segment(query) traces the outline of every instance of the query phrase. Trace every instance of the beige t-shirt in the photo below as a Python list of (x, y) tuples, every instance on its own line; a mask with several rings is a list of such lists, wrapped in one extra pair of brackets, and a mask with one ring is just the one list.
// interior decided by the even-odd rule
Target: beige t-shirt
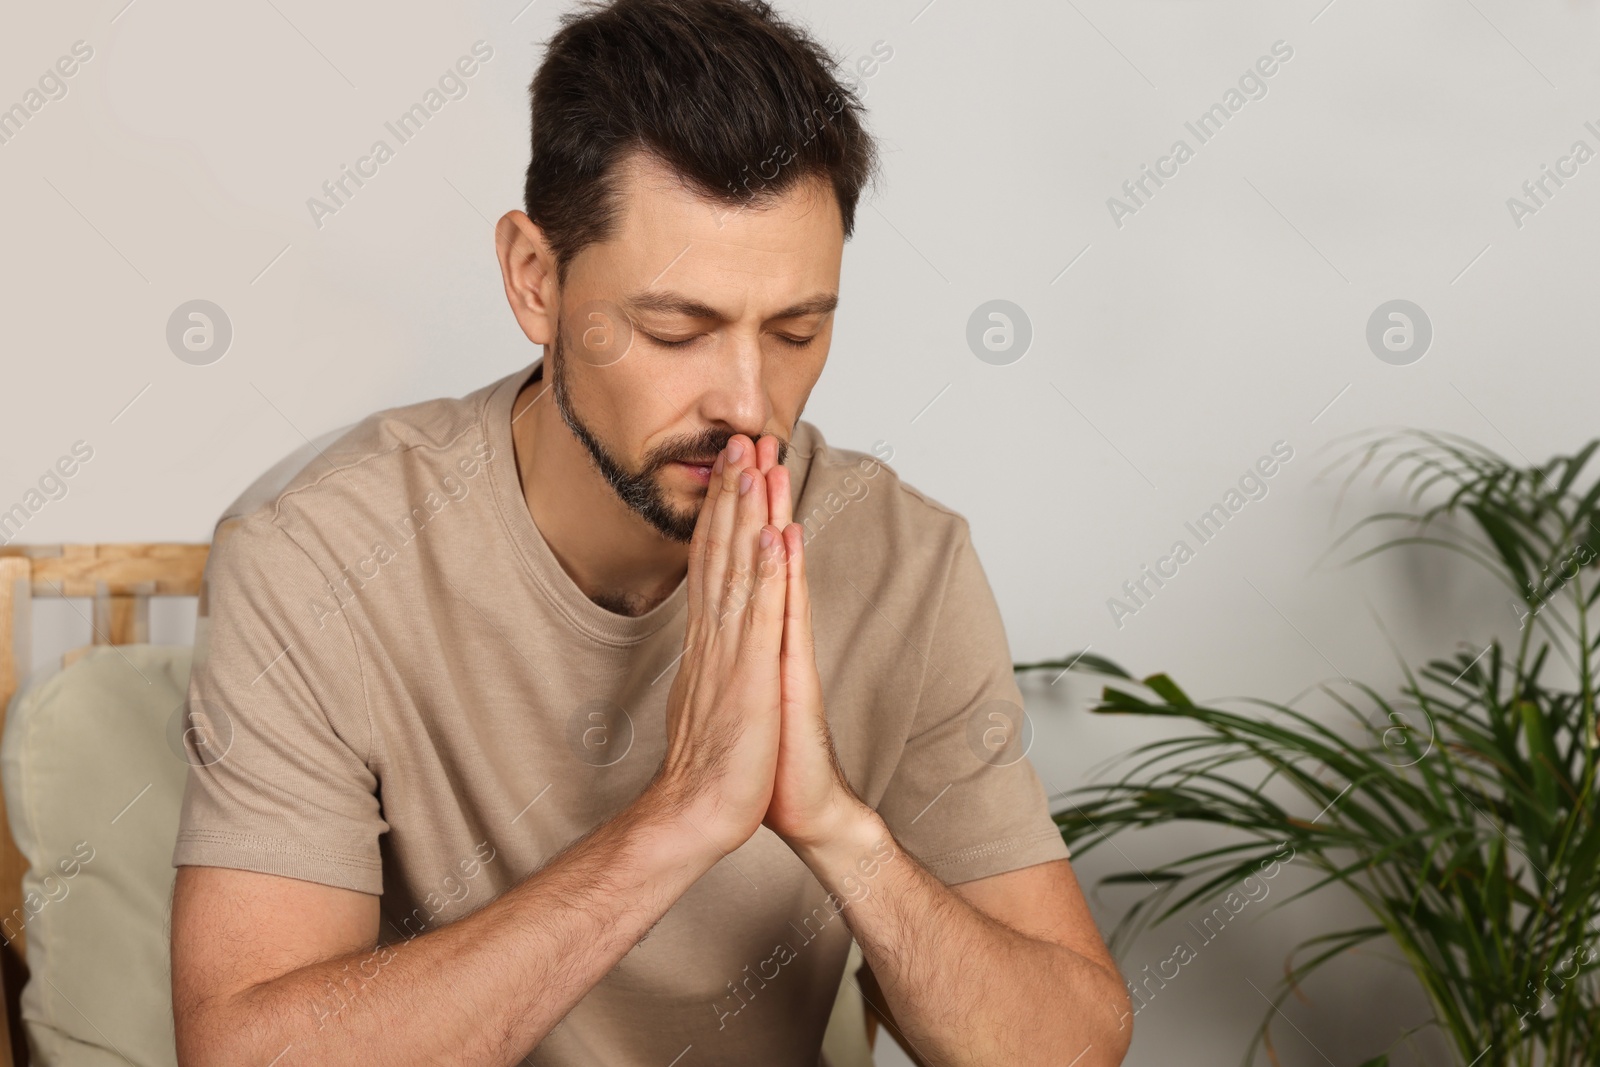
[[(664, 707), (684, 644), (686, 586), (637, 618), (615, 614), (588, 599), (559, 564), (529, 513), (517, 476), (510, 426), (513, 399), (539, 362), (473, 392), (374, 413), (301, 466), (281, 464), (250, 487), (219, 521), (201, 604), (185, 741), (190, 767), (173, 863), (239, 867), (382, 895), (381, 941), (402, 954), (404, 942), (482, 907), (635, 799), (659, 766), (665, 750)], [(962, 517), (911, 488), (873, 455), (828, 446), (812, 424), (799, 422), (787, 460), (806, 541), (818, 664), (839, 759), (855, 792), (878, 811), (904, 849), (949, 885), (1068, 856), (1021, 742), (1021, 702), (1001, 618)], [(527, 1057), (538, 1067), (672, 1063), (748, 1064), (815, 1066), (851, 938), (843, 911), (779, 837), (764, 827), (700, 879)], [(383, 977), (375, 963), (342, 1001), (331, 991), (319, 1011), (364, 1010), (357, 986)]]

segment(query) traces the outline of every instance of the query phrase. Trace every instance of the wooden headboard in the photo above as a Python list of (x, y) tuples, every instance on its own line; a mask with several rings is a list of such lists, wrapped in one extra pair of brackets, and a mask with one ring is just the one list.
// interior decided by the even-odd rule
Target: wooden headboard
[[(0, 545), (0, 731), (12, 697), (25, 681), (32, 658), (32, 598), (90, 598), (93, 613), (85, 618), (92, 635), (91, 646), (143, 643), (149, 640), (149, 598), (153, 596), (200, 596), (209, 544)], [(21, 882), (27, 865), (15, 846), (0, 794), (0, 968), (6, 1010), (0, 1017), (0, 1067), (23, 1067), (28, 1059), (20, 1022), (19, 992), (27, 976), (25, 929), (8, 938), (9, 917), (24, 915)], [(63, 667), (70, 666), (91, 647), (82, 645), (63, 655)]]

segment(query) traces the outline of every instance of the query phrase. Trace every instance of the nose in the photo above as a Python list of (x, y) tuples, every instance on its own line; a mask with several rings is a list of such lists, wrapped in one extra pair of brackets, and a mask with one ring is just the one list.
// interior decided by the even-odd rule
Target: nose
[(702, 395), (701, 414), (705, 420), (725, 430), (723, 441), (737, 433), (744, 433), (754, 442), (765, 431), (772, 414), (764, 379), (762, 354), (756, 339), (737, 336), (730, 340), (728, 349), (719, 354)]

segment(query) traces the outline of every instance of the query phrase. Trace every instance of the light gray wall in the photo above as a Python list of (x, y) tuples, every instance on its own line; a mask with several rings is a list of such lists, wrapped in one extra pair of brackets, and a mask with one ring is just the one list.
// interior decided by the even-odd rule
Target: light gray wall
[[(1211, 3), (808, 0), (785, 3), (851, 64), (880, 42), (894, 53), (863, 82), (888, 174), (847, 250), (834, 353), (805, 415), (842, 446), (891, 441), (904, 478), (969, 517), (1019, 661), (1090, 647), (1142, 673), (1165, 669), (1197, 696), (1284, 699), (1341, 674), (1392, 687), (1399, 675), (1378, 619), (1412, 662), (1515, 626), (1502, 600), (1482, 578), (1420, 555), (1341, 569), (1316, 563), (1345, 523), (1399, 500), (1361, 482), (1332, 522), (1337, 482), (1313, 479), (1336, 436), (1393, 423), (1461, 432), (1521, 462), (1573, 450), (1589, 437), (1598, 372), (1590, 349), (1600, 161), (1591, 161), (1520, 225), (1506, 202), (1580, 140), (1600, 150), (1595, 4), (1464, 0)], [(0, 508), (9, 506), (80, 439), (95, 455), (23, 530), (21, 541), (200, 539), (244, 483), (305, 440), (382, 407), (471, 390), (534, 357), (506, 309), (492, 252), (491, 219), (519, 203), (527, 130), (525, 87), (563, 3), (343, 4), (101, 0), (89, 5), (12, 5), (0, 17), (0, 106), (10, 106), (80, 39), (94, 54), (0, 151), (0, 312), (4, 367)], [(1289, 947), (1305, 934), (1359, 914), (1326, 895), (1231, 927), (1139, 1015), (1132, 1064), (1236, 1063)], [(1357, 1062), (1427, 1015), (1407, 975), (1368, 953), (1312, 982), (1273, 1032), (1286, 1065)], [(1088, 683), (1029, 681), (1035, 764), (1054, 790), (1071, 790), (1108, 758), (1154, 736), (1148, 726), (1087, 717)], [(494, 58), (341, 209), (316, 226), (306, 203), (480, 39)], [(1280, 440), (1294, 459), (1135, 616), (1115, 622), (1106, 604)], [(169, 315), (194, 298), (220, 305), (235, 331), (226, 357), (206, 367), (179, 362), (165, 340)], [(1368, 316), (1394, 298), (1419, 304), (1433, 324), (1432, 347), (1409, 366), (1380, 362), (1365, 339)], [(981, 362), (967, 344), (968, 317), (995, 298), (1023, 308), (1034, 335), (1025, 356), (1007, 366)], [(1281, 40), (1293, 54), (1206, 144), (1185, 128)], [(1115, 222), (1106, 202), (1182, 137), (1195, 152), (1138, 211)], [(1081, 858), (1080, 879), (1158, 862), (1193, 838), (1151, 834)], [(1130, 972), (1167, 955), (1173, 937), (1156, 932), (1127, 951)], [(82, 603), (47, 612), (45, 645), (82, 627)], [(158, 637), (186, 640), (191, 604), (165, 614)], [(1127, 898), (1096, 896), (1096, 915), (1109, 927)]]

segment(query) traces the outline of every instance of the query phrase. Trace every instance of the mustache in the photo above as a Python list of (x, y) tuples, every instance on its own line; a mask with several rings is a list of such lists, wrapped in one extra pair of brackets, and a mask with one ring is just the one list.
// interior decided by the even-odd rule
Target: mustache
[[(671, 444), (659, 450), (655, 460), (651, 465), (654, 470), (673, 462), (699, 463), (712, 462), (723, 450), (736, 432), (709, 431), (699, 437), (685, 442)], [(781, 465), (786, 458), (789, 448), (789, 442), (780, 436), (769, 432), (762, 435), (774, 437), (778, 442), (777, 462)], [(760, 438), (752, 438), (758, 442)]]

